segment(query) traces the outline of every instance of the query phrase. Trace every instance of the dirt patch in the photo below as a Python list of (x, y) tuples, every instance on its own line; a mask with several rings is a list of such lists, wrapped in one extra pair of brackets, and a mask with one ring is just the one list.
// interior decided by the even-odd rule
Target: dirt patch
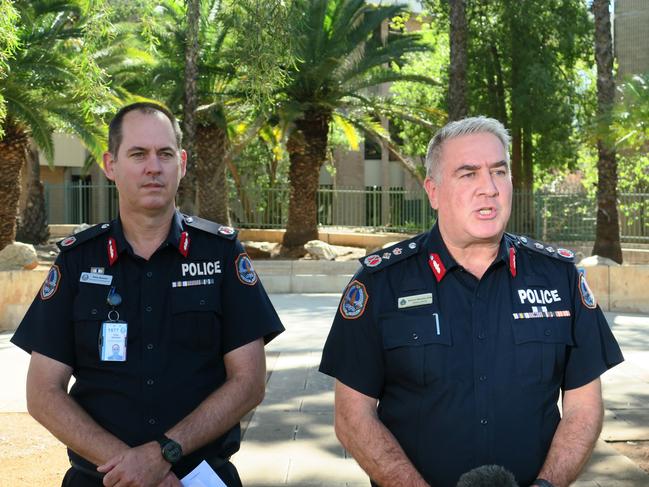
[(0, 457), (2, 461), (2, 471), (0, 475), (0, 487), (56, 487), (61, 485), (61, 481), (69, 466), (66, 450), (64, 446), (44, 428), (26, 413), (1, 413), (0, 418)]
[(633, 461), (637, 465), (645, 471), (649, 472), (649, 440), (642, 440), (638, 441), (607, 442), (608, 444), (614, 448), (620, 453)]

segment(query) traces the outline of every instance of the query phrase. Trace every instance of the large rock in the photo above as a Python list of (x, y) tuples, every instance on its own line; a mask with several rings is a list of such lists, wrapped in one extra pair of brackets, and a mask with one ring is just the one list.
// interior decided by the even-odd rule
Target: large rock
[(242, 244), (250, 258), (254, 259), (269, 259), (274, 257), (278, 254), (279, 250), (279, 243), (261, 242), (243, 241)]
[(38, 257), (33, 245), (20, 242), (15, 242), (8, 245), (0, 251), (0, 270), (31, 270), (38, 266)]
[(605, 266), (619, 266), (620, 264), (608, 258), (597, 255), (593, 255), (583, 259), (579, 262), (578, 266), (584, 267)]
[(306, 243), (304, 247), (310, 255), (316, 259), (333, 261), (338, 255), (334, 248), (330, 245), (325, 242), (318, 240), (313, 240)]

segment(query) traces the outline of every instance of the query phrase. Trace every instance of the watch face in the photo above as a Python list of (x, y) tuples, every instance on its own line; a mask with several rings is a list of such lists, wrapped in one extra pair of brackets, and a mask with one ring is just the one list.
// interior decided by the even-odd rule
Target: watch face
[(172, 464), (178, 461), (182, 456), (182, 450), (180, 445), (176, 442), (172, 440), (168, 440), (162, 448), (162, 453), (165, 459)]

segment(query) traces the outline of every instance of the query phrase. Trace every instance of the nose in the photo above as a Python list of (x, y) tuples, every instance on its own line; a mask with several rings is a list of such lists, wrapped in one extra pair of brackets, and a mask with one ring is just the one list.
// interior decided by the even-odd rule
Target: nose
[(480, 179), (479, 194), (491, 197), (495, 197), (499, 195), (499, 190), (497, 185), (493, 174), (489, 171), (485, 172), (487, 173), (483, 173)]
[(160, 174), (162, 171), (162, 164), (157, 154), (153, 153), (147, 157), (145, 168), (146, 174)]

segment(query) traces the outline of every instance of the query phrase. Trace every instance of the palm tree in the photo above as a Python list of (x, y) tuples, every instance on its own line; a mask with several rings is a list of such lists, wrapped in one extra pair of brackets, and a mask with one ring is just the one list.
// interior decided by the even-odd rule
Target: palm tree
[[(72, 1), (49, 2), (43, 1), (17, 1), (14, 5), (20, 14), (19, 49), (7, 63), (9, 67), (7, 76), (0, 85), (0, 92), (5, 101), (6, 115), (2, 123), (0, 145), (0, 249), (15, 239), (17, 202), (20, 194), (20, 170), (26, 160), (30, 136), (50, 162), (53, 158), (52, 134), (57, 128), (75, 133), (93, 154), (100, 154), (102, 135), (100, 127), (92, 117), (92, 105), (103, 101), (104, 85), (99, 72), (93, 70), (94, 63), (79, 46), (83, 46), (83, 10), (80, 2)], [(75, 56), (70, 55), (74, 50)]]
[(615, 96), (615, 84), (613, 74), (613, 55), (609, 6), (609, 0), (594, 0), (592, 6), (595, 19), (595, 55), (597, 67), (597, 95), (598, 105), (597, 110), (600, 123), (599, 137), (597, 142), (598, 152), (597, 214), (596, 223), (596, 233), (593, 254), (609, 258), (621, 264), (622, 259), (617, 203), (617, 185), (618, 179), (616, 153), (611, 135), (612, 112)]
[(381, 103), (380, 98), (371, 94), (380, 84), (402, 80), (422, 81), (424, 77), (403, 75), (392, 68), (391, 63), (400, 61), (406, 53), (423, 50), (418, 36), (410, 34), (394, 35), (387, 44), (380, 34), (382, 26), (392, 18), (404, 11), (403, 6), (371, 6), (363, 0), (296, 0), (293, 39), (293, 57), (296, 61), (289, 71), (288, 82), (280, 91), (279, 113), (290, 125), (287, 146), (290, 162), (289, 170), (290, 190), (288, 220), (282, 250), (290, 255), (304, 253), (303, 244), (317, 237), (316, 195), (320, 168), (325, 161), (330, 125), (334, 117), (349, 121), (359, 127), (365, 122), (378, 119)]

